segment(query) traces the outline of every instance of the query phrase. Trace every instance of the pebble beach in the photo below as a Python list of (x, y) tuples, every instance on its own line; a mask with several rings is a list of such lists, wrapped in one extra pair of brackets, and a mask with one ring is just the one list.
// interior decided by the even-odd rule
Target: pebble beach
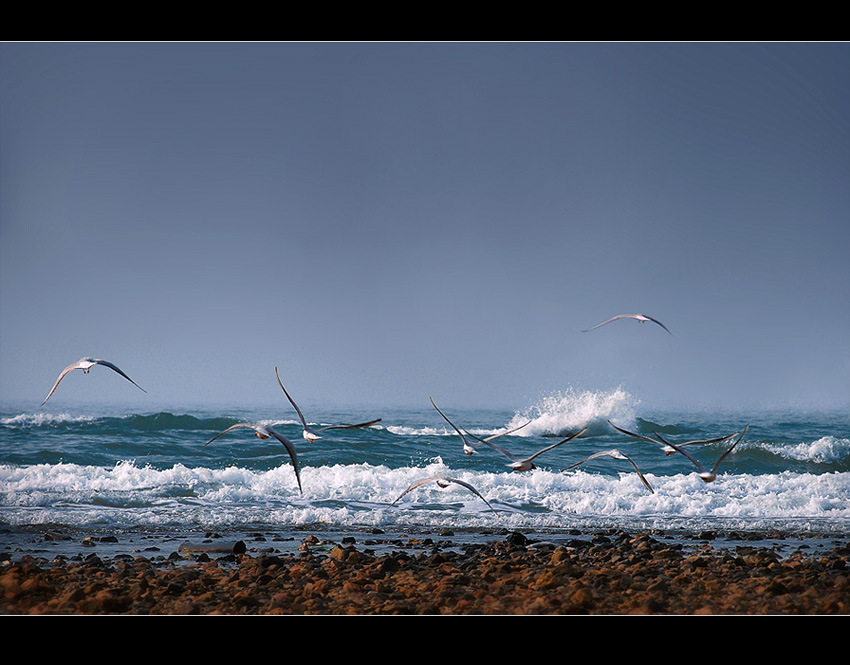
[(773, 534), (753, 545), (705, 535), (688, 543), (651, 534), (613, 531), (542, 539), (515, 532), (493, 534), (473, 542), (445, 533), (411, 535), (362, 533), (325, 539), (313, 534), (279, 541), (227, 541), (213, 535), (174, 548), (140, 547), (134, 552), (121, 552), (103, 543), (79, 543), (79, 555), (47, 557), (43, 553), (3, 552), (0, 570), (0, 613), (7, 615), (658, 615), (840, 615), (850, 613), (850, 543), (834, 537), (816, 545)]

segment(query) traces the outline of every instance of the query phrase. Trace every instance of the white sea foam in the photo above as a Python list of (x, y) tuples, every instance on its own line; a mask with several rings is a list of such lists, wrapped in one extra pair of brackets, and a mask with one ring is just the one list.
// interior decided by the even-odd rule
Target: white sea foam
[(386, 427), (386, 430), (394, 434), (402, 436), (457, 436), (456, 431), (448, 427), (435, 427), (425, 426), (421, 427), (403, 426), (398, 426), (393, 425)]
[(610, 419), (616, 422), (627, 423), (634, 421), (636, 409), (639, 401), (623, 389), (619, 388), (612, 391), (580, 391), (572, 389), (557, 392), (547, 396), (521, 413), (516, 413), (506, 428), (518, 427), (531, 419), (530, 424), (517, 432), (517, 436), (552, 435), (568, 434), (584, 427), (589, 427), (588, 434), (611, 431), (606, 421)]
[(91, 422), (95, 420), (93, 416), (77, 415), (72, 415), (68, 413), (59, 413), (38, 412), (34, 413), (24, 413), (13, 416), (0, 418), (0, 424), (12, 427), (22, 428), (37, 427), (71, 423)]
[[(656, 493), (649, 493), (626, 463), (619, 473), (605, 474), (582, 470), (562, 474), (541, 469), (526, 473), (453, 470), (437, 457), (418, 467), (392, 468), (362, 464), (302, 468), (303, 495), (298, 492), (292, 467), (288, 463), (261, 472), (237, 466), (218, 469), (177, 465), (162, 470), (126, 461), (109, 468), (63, 464), (0, 467), (0, 521), (10, 524), (40, 523), (54, 519), (67, 523), (76, 520), (110, 524), (125, 518), (134, 524), (199, 523), (218, 522), (221, 526), (253, 522), (292, 525), (316, 522), (340, 525), (424, 525), (463, 528), (494, 527), (542, 529), (565, 528), (617, 520), (624, 524), (640, 522), (660, 526), (673, 521), (690, 520), (692, 526), (721, 520), (740, 529), (740, 523), (755, 525), (778, 520), (816, 520), (846, 526), (850, 517), (850, 473), (813, 474), (790, 472), (761, 475), (721, 474), (715, 482), (707, 485), (694, 473), (661, 476), (646, 474)], [(481, 499), (461, 486), (439, 487), (432, 483), (408, 494), (396, 505), (391, 504), (416, 480), (436, 474), (449, 474), (473, 485), (499, 511), (494, 515)]]
[(792, 444), (784, 443), (780, 445), (774, 444), (761, 444), (763, 448), (779, 456), (800, 461), (809, 461), (817, 463), (828, 463), (847, 459), (850, 455), (850, 439), (831, 436), (824, 436), (813, 442), (807, 443)]

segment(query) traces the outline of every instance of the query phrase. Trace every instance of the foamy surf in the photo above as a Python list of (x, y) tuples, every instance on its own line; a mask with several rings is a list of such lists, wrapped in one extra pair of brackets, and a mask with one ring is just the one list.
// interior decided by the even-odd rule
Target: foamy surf
[[(626, 463), (606, 474), (582, 470), (564, 473), (543, 469), (521, 474), (508, 471), (497, 473), (455, 469), (439, 457), (417, 466), (394, 468), (377, 465), (334, 465), (302, 468), (303, 495), (298, 492), (292, 467), (285, 464), (263, 471), (233, 465), (222, 468), (190, 468), (179, 464), (162, 470), (126, 461), (109, 468), (62, 464), (21, 467), (0, 466), (0, 511), (6, 524), (91, 521), (120, 528), (132, 524), (152, 527), (175, 522), (223, 527), (270, 520), (279, 525), (323, 523), (355, 527), (366, 525), (428, 525), (461, 528), (502, 527), (536, 529), (560, 528), (582, 522), (619, 522), (662, 525), (676, 519), (737, 528), (776, 521), (818, 521), (839, 527), (850, 519), (850, 473), (817, 474), (785, 472), (765, 475), (721, 474), (713, 484), (704, 483), (693, 473), (666, 475), (646, 473), (655, 493), (646, 490)], [(483, 500), (462, 487), (423, 486), (392, 505), (413, 482), (432, 475), (450, 475), (473, 485), (498, 512), (492, 513)]]
[(517, 436), (566, 436), (587, 426), (587, 436), (610, 431), (608, 420), (618, 423), (629, 424), (634, 422), (639, 401), (626, 391), (619, 388), (612, 391), (581, 391), (570, 389), (553, 393), (545, 397), (522, 412), (518, 412), (506, 425), (507, 429), (518, 427), (524, 423), (530, 421), (528, 425), (517, 432)]
[[(390, 529), (409, 527), (561, 529), (601, 526), (664, 528), (683, 523), (690, 528), (820, 528), (845, 533), (850, 523), (850, 438), (845, 414), (746, 413), (740, 414), (651, 412), (626, 390), (588, 391), (569, 389), (548, 395), (523, 410), (445, 409), (456, 424), (483, 438), (529, 423), (498, 442), (518, 455), (528, 455), (554, 442), (551, 438), (589, 427), (588, 435), (547, 452), (535, 460), (540, 468), (523, 474), (511, 471), (504, 456), (486, 447), (466, 456), (456, 433), (427, 403), (416, 409), (384, 409), (379, 427), (330, 433), (312, 445), (301, 438), (301, 423), (287, 414), (272, 418), (266, 410), (240, 409), (100, 415), (13, 410), (0, 413), (0, 525), (69, 524), (123, 527), (127, 525), (220, 528), (249, 524), (300, 525), (319, 524), (343, 528), (378, 527)], [(657, 430), (674, 440), (730, 434), (750, 422), (749, 434), (723, 462), (716, 482), (706, 485), (683, 455), (665, 456), (659, 445), (619, 434), (608, 421), (650, 436)], [(276, 440), (261, 440), (246, 432), (225, 437), (208, 447), (204, 443), (238, 421), (268, 424), (296, 443), (305, 493), (300, 494), (287, 453)], [(595, 452), (619, 447), (634, 459), (656, 492), (647, 491), (628, 462), (602, 457), (566, 473), (562, 470)], [(464, 487), (425, 485), (391, 505), (413, 482), (432, 475), (448, 475), (472, 484), (495, 509)], [(726, 449), (725, 443), (693, 447), (693, 453), (710, 466)], [(352, 415), (316, 410), (316, 422), (340, 422)]]

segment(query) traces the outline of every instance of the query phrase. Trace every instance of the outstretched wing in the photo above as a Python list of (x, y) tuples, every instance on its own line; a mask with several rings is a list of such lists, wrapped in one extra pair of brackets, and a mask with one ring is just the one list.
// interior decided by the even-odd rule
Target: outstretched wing
[(411, 491), (428, 483), (433, 482), (455, 483), (464, 487), (478, 496), (481, 500), (485, 502), (492, 511), (496, 512), (492, 506), (478, 491), (474, 486), (464, 481), (455, 478), (444, 476), (435, 476), (418, 480), (412, 484), (392, 503), (397, 503), (401, 498)]
[(347, 429), (364, 428), (376, 424), (383, 419), (379, 418), (368, 422), (357, 424), (346, 424), (327, 426), (315, 429), (320, 432), (328, 430), (341, 429)]
[(744, 437), (747, 432), (749, 425), (747, 425), (739, 437), (732, 446), (723, 453), (717, 461), (712, 470), (714, 474), (721, 463), (734, 449), (740, 442)]
[(79, 367), (79, 361), (66, 367), (60, 374), (56, 380), (52, 388), (47, 396), (42, 403), (42, 406), (50, 398), (64, 377), (70, 372), (75, 369)]
[(608, 456), (617, 459), (624, 459), (630, 462), (643, 484), (650, 492), (654, 493), (654, 490), (636, 464), (629, 456), (616, 449), (597, 452), (591, 455), (583, 460), (564, 469), (564, 471), (569, 471), (593, 459), (604, 456)]
[(649, 320), (655, 323), (660, 326), (672, 336), (672, 334), (666, 326), (659, 321), (653, 318), (646, 315), (643, 315)]
[(470, 484), (466, 482), (456, 478), (444, 477), (443, 479), (460, 485), (466, 488), (475, 494), (483, 501), (488, 505), (493, 512), (496, 512), (489, 502), (483, 497), (477, 489)]
[(466, 433), (468, 434), (479, 442), (476, 446), (482, 443), (499, 452), (509, 459), (513, 462), (520, 462), (521, 460), (515, 455), (506, 449), (492, 442), (491, 440), (483, 439), (471, 433)]
[(281, 381), (279, 375), (277, 366), (275, 369), (275, 373), (279, 384), (287, 398), (296, 411), (304, 429), (307, 430), (308, 426), (306, 421), (300, 409), (294, 401), (286, 390)]
[(393, 505), (399, 501), (405, 495), (421, 486), (432, 482), (436, 482), (440, 477), (427, 477), (419, 480), (411, 484), (398, 498), (393, 501), (391, 505)]
[[(429, 399), (436, 410), (457, 433), (461, 438), (465, 446), (467, 446), (471, 449), (476, 448), (480, 444), (471, 444), (467, 439), (463, 432), (439, 409), (430, 395)], [(473, 435), (469, 434), (469, 435), (481, 442), (484, 442)], [(508, 454), (506, 451), (502, 450), (503, 454)]]
[[(721, 442), (732, 438), (739, 434), (736, 432), (726, 436), (700, 440), (692, 440), (675, 444), (680, 447), (703, 444), (708, 444)], [(657, 432), (653, 433), (661, 442), (667, 446), (670, 446), (670, 450), (665, 451), (667, 455), (675, 454), (676, 450), (673, 449), (670, 442)]]
[(105, 366), (113, 370), (135, 385), (144, 392), (147, 392), (133, 381), (130, 377), (114, 364), (108, 361), (100, 359), (95, 359), (94, 362), (101, 365)]
[(295, 473), (300, 492), (303, 494), (303, 492), (300, 475), (300, 471), (296, 451), (293, 443), (288, 439), (274, 430), (267, 427), (268, 432), (273, 435), (276, 439), (284, 445), (290, 457)]
[(559, 446), (572, 440), (583, 434), (587, 430), (587, 426), (578, 432), (556, 443), (546, 447), (540, 450), (528, 458), (527, 457), (527, 461), (530, 461), (545, 452)]
[(615, 429), (620, 432), (629, 436), (642, 439), (656, 444), (659, 442), (649, 437), (638, 434), (619, 427), (615, 425), (609, 420), (607, 422)]
[(603, 322), (585, 330), (582, 331), (585, 332), (596, 329), (616, 320), (624, 318), (631, 318), (631, 315), (620, 314), (622, 315), (617, 315)]
[(519, 430), (529, 425), (533, 421), (529, 421), (518, 427), (493, 435), (486, 437), (485, 441), (491, 441), (497, 438), (510, 434)]
[(219, 438), (232, 431), (236, 429), (243, 428), (250, 428), (256, 431), (256, 427), (254, 425), (246, 423), (239, 423), (234, 425), (233, 425), (217, 435), (204, 444), (204, 447), (208, 445)]

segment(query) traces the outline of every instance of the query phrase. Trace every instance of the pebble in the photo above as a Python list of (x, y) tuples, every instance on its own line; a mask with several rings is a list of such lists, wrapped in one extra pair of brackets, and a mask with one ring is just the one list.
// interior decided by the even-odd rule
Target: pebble
[(395, 551), (379, 555), (359, 548), (353, 538), (330, 544), (311, 536), (302, 543), (303, 550), (288, 554), (243, 552), (211, 559), (209, 551), (182, 555), (176, 552), (155, 562), (142, 555), (103, 560), (93, 553), (82, 559), (43, 561), (29, 555), (0, 564), (0, 614), (249, 615), (272, 614), (370, 615), (687, 614), (850, 614), (850, 571), (846, 546), (812, 556), (801, 550), (782, 558), (773, 551), (747, 545), (734, 552), (705, 549), (687, 553), (645, 535), (614, 534), (566, 544), (534, 543), (521, 533), (509, 533), (499, 540), (458, 550), (447, 540), (417, 542), (424, 552)]

